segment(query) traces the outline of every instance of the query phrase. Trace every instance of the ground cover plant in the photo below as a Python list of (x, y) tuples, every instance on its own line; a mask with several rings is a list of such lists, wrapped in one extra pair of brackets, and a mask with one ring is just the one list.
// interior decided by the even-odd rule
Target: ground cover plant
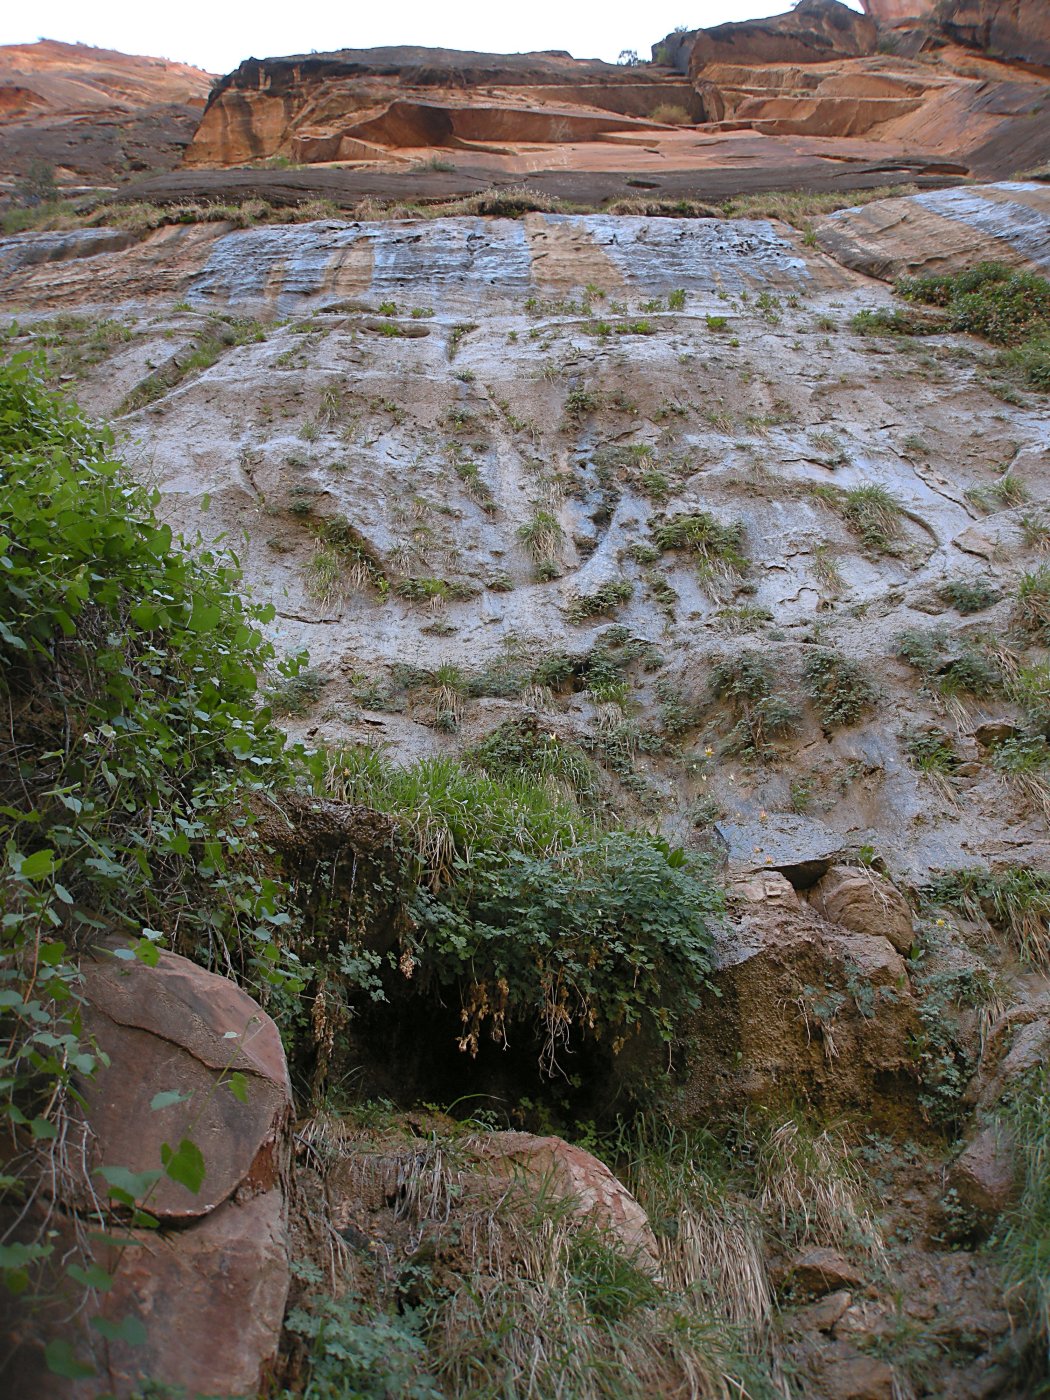
[(968, 270), (954, 274), (901, 278), (896, 285), (897, 294), (910, 301), (944, 309), (946, 329), (975, 334), (1004, 349), (998, 360), (1001, 366), (1017, 373), (1029, 388), (1045, 392), (1050, 391), (1050, 280), (1035, 273), (1022, 271), (992, 262), (984, 262)]

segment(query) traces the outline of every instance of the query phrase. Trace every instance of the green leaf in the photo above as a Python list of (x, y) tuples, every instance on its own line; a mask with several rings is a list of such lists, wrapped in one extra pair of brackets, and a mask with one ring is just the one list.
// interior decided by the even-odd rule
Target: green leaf
[(130, 1314), (117, 1322), (100, 1316), (90, 1318), (90, 1324), (104, 1338), (109, 1341), (120, 1341), (133, 1346), (143, 1345), (148, 1339), (148, 1332), (141, 1319)]
[(159, 1092), (152, 1097), (150, 1107), (152, 1111), (158, 1111), (173, 1105), (185, 1102), (191, 1098), (191, 1094), (173, 1090)]
[(183, 1138), (175, 1149), (165, 1142), (161, 1146), (161, 1157), (166, 1175), (171, 1179), (183, 1185), (194, 1194), (198, 1194), (205, 1178), (205, 1163), (200, 1149), (191, 1139)]
[(66, 1272), (72, 1278), (87, 1288), (105, 1292), (112, 1287), (113, 1279), (109, 1272), (97, 1265), (93, 1264), (85, 1268), (74, 1263), (67, 1266)]
[(42, 1117), (36, 1117), (30, 1123), (30, 1128), (33, 1138), (37, 1140), (51, 1140), (57, 1137), (57, 1129), (54, 1124)]
[(95, 1169), (95, 1174), (101, 1176), (109, 1188), (109, 1195), (125, 1204), (134, 1205), (136, 1200), (145, 1196), (163, 1174), (158, 1170), (151, 1170), (135, 1173), (124, 1167), (118, 1166), (102, 1166)]
[(234, 1098), (242, 1104), (248, 1104), (248, 1079), (244, 1073), (238, 1071), (231, 1074), (226, 1082)]
[(49, 848), (44, 848), (23, 859), (19, 868), (18, 873), (22, 878), (32, 880), (41, 879), (52, 873), (54, 869), (53, 850)]
[(73, 1380), (91, 1377), (96, 1375), (95, 1367), (78, 1359), (68, 1341), (61, 1338), (57, 1338), (48, 1343), (45, 1349), (45, 1358), (48, 1369), (54, 1374), (64, 1378)]

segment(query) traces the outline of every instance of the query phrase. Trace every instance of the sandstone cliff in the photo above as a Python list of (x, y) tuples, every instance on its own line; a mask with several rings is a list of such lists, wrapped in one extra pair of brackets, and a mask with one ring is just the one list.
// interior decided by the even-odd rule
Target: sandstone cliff
[(0, 177), (24, 175), (34, 161), (54, 167), (60, 178), (100, 181), (122, 180), (139, 171), (167, 169), (176, 164), (193, 133), (211, 85), (211, 75), (187, 65), (43, 39), (35, 44), (0, 47)]

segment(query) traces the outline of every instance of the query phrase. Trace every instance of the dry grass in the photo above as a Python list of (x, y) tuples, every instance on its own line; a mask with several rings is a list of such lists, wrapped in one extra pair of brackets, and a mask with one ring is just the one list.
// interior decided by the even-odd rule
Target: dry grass
[(415, 1125), (415, 1137), (391, 1120), (370, 1129), (319, 1117), (299, 1134), (329, 1186), (333, 1230), (358, 1230), (370, 1238), (370, 1251), (347, 1259), (345, 1285), (374, 1312), (393, 1308), (408, 1267), (425, 1324), (426, 1370), (446, 1395), (468, 1400), (644, 1400), (657, 1395), (677, 1400), (755, 1400), (786, 1393), (748, 1353), (766, 1344), (772, 1305), (756, 1225), (741, 1211), (724, 1220), (717, 1193), (703, 1204), (691, 1190), (690, 1157), (671, 1142), (674, 1187), (657, 1158), (647, 1176), (644, 1151), (637, 1159), (640, 1187), (648, 1184), (667, 1206), (683, 1206), (682, 1229), (662, 1242), (660, 1278), (588, 1216), (582, 1202), (556, 1185), (554, 1178), (495, 1175), (485, 1166), (486, 1140), (443, 1120)]
[(774, 1222), (782, 1236), (797, 1245), (833, 1246), (844, 1249), (862, 1249), (878, 1262), (885, 1261), (885, 1247), (879, 1225), (864, 1199), (863, 1178), (851, 1161), (845, 1139), (831, 1127), (815, 1133), (796, 1119), (790, 1118), (761, 1134), (758, 1148), (759, 1203), (765, 1217)]

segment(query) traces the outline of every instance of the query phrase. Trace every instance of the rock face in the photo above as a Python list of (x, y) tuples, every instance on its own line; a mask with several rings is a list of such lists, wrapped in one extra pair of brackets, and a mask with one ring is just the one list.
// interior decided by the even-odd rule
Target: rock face
[(849, 268), (889, 280), (906, 273), (927, 275), (953, 272), (982, 261), (998, 261), (1047, 274), (1050, 270), (1050, 185), (1033, 182), (1006, 182), (995, 185), (930, 192), (911, 198), (876, 201), (856, 210), (842, 210), (818, 222), (816, 235), (821, 246)]
[(25, 175), (34, 161), (50, 165), (62, 179), (125, 180), (129, 174), (169, 169), (176, 164), (193, 134), (213, 78), (199, 69), (157, 58), (132, 56), (84, 45), (42, 40), (34, 44), (0, 47), (0, 177)]
[(406, 148), (467, 148), (477, 142), (588, 142), (605, 133), (646, 129), (645, 118), (662, 104), (680, 105), (686, 118), (699, 107), (690, 85), (665, 74), (570, 58), (567, 54), (495, 55), (402, 47), (263, 60), (250, 59), (216, 85), (186, 158), (190, 165), (226, 164), (283, 154), (302, 161), (374, 160)]
[(862, 0), (863, 10), (881, 27), (889, 27), (904, 22), (927, 19), (935, 14), (938, 0)]
[(831, 922), (858, 934), (887, 939), (899, 953), (906, 955), (912, 948), (914, 940), (912, 915), (906, 900), (890, 882), (872, 871), (844, 866), (832, 866), (808, 894), (809, 901), (815, 909)]
[(777, 62), (801, 63), (822, 62), (834, 57), (854, 57), (874, 53), (878, 37), (876, 23), (836, 0), (801, 0), (794, 10), (768, 18), (727, 23), (707, 30), (698, 30), (690, 55), (689, 71), (695, 78), (710, 63), (754, 63)]
[[(133, 1244), (95, 1246), (94, 1260), (113, 1276), (113, 1285), (88, 1310), (113, 1325), (134, 1317), (146, 1330), (143, 1345), (114, 1340), (101, 1347), (91, 1328), (68, 1340), (97, 1365), (96, 1377), (68, 1386), (45, 1371), (38, 1347), (59, 1323), (42, 1316), (37, 1335), (24, 1334), (10, 1371), (16, 1394), (26, 1397), (94, 1397), (101, 1389), (125, 1398), (145, 1377), (196, 1394), (255, 1394), (277, 1347), (289, 1281), (284, 1184), (288, 1166), (291, 1091), (277, 1026), (243, 990), (175, 955), (161, 954), (156, 968), (109, 958), (84, 965), (85, 1028), (111, 1060), (87, 1086), (86, 1174), (59, 1198), (61, 1230), (70, 1238), (71, 1211), (90, 1209), (100, 1167), (145, 1172), (161, 1167), (162, 1147), (189, 1136), (204, 1154), (205, 1174), (199, 1191), (161, 1175), (145, 1207), (160, 1222), (156, 1231), (128, 1230), (115, 1218), (114, 1230)], [(178, 1092), (180, 1101), (153, 1109), (155, 1095)], [(228, 1080), (234, 1071), (242, 1077), (234, 1094)]]
[(721, 949), (712, 979), (719, 996), (708, 999), (690, 1026), (686, 1098), (690, 1112), (717, 1111), (717, 1104), (810, 1101), (831, 1112), (847, 1103), (865, 1102), (871, 1114), (892, 1121), (910, 1098), (915, 1064), (908, 1044), (917, 1024), (906, 964), (885, 937), (835, 930), (803, 907), (793, 912), (775, 889), (769, 902), (736, 909), (732, 939)]
[(940, 24), (945, 33), (956, 41), (980, 50), (995, 58), (1041, 66), (1050, 66), (1050, 9), (1044, 0), (948, 0), (937, 11)]

